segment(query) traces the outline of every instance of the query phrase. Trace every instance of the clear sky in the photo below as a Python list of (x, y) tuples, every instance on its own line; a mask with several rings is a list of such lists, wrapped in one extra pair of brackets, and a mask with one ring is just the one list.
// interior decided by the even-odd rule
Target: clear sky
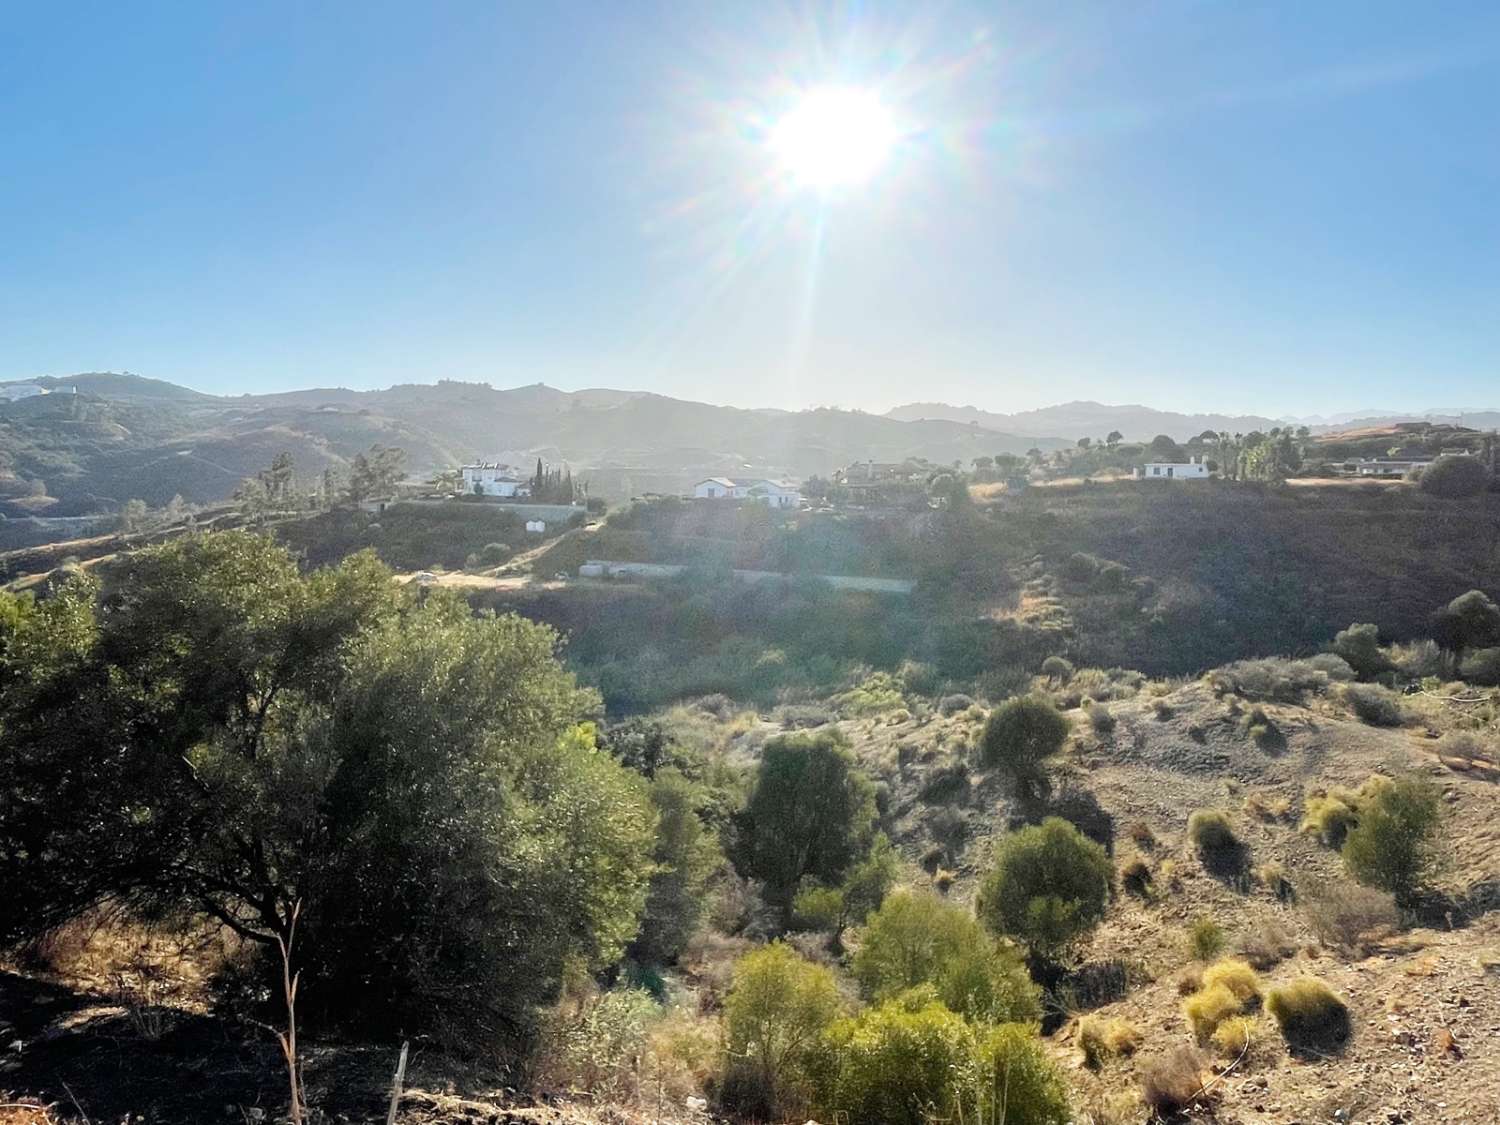
[[(1500, 4), (1361, 0), (935, 4), (373, 2), (8, 4), (0, 22), (0, 379), (124, 369), (220, 393), (468, 378), (495, 383), (626, 387), (737, 405), (886, 407), (937, 399), (1009, 412), (1076, 398), (1277, 414), (1497, 405), (1500, 387)], [(825, 188), (789, 171), (779, 137), (810, 93), (833, 88), (879, 101), (883, 150), (858, 180)]]

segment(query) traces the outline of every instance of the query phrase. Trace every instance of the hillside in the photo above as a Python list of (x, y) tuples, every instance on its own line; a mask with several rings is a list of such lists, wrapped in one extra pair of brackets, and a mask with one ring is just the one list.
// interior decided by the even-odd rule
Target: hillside
[(13, 518), (31, 515), (78, 516), (113, 510), (131, 497), (162, 506), (175, 494), (194, 504), (221, 500), (283, 450), (292, 453), (300, 476), (312, 481), (326, 469), (343, 470), (354, 455), (377, 443), (406, 449), (410, 474), (423, 477), (476, 458), (565, 461), (589, 480), (594, 495), (620, 499), (638, 491), (680, 491), (704, 475), (735, 473), (794, 476), (825, 475), (854, 460), (924, 458), (941, 463), (1068, 444), (950, 422), (904, 422), (857, 412), (743, 410), (632, 392), (601, 390), (562, 392), (539, 384), (509, 389), (448, 381), (365, 392), (323, 388), (261, 396), (217, 397), (137, 376), (99, 373), (34, 380), (55, 392), (0, 406), (0, 514)]
[(1097, 441), (1117, 430), (1127, 442), (1147, 442), (1161, 433), (1181, 442), (1207, 431), (1236, 433), (1270, 429), (1280, 423), (1267, 417), (1214, 414), (1188, 414), (1159, 410), (1138, 405), (1112, 405), (1081, 401), (1011, 414), (988, 412), (972, 406), (959, 407), (941, 403), (913, 403), (892, 408), (885, 416), (906, 421), (923, 419), (942, 420), (973, 424), (996, 430), (1028, 435), (1064, 435), (1075, 439), (1087, 436)]

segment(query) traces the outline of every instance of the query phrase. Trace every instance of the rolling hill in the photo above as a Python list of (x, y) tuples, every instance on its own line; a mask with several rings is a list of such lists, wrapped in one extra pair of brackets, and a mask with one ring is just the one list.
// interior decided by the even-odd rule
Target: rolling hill
[(216, 396), (132, 374), (87, 373), (31, 380), (55, 392), (0, 405), (0, 513), (10, 518), (80, 516), (114, 509), (132, 497), (160, 506), (177, 494), (192, 504), (220, 501), (282, 450), (292, 453), (300, 477), (312, 479), (377, 443), (404, 448), (411, 474), (422, 477), (476, 458), (564, 461), (590, 480), (595, 495), (622, 497), (641, 491), (677, 491), (705, 475), (735, 473), (804, 477), (827, 473), (854, 460), (922, 457), (941, 464), (1036, 447), (1051, 450), (1070, 443), (947, 420), (909, 422), (865, 413), (823, 409), (799, 412), (736, 409), (636, 392), (601, 389), (565, 392), (539, 384), (507, 389), (454, 381), (402, 385), (376, 391), (318, 388), (266, 395)]

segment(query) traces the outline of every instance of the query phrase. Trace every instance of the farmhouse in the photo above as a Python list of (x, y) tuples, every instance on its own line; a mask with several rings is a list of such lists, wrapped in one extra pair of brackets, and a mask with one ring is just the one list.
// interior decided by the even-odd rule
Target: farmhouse
[(748, 481), (736, 481), (722, 477), (710, 477), (698, 482), (693, 488), (693, 497), (697, 499), (724, 499), (747, 500), (765, 504), (776, 509), (793, 509), (799, 507), (803, 498), (799, 488), (794, 482), (763, 479)]
[(530, 496), (530, 483), (517, 475), (516, 471), (505, 465), (486, 463), (462, 466), (462, 491), (467, 494), (512, 498)]
[(1188, 463), (1166, 462), (1147, 463), (1135, 473), (1138, 479), (1205, 479), (1209, 477), (1208, 468), (1202, 457), (1194, 456)]
[(1352, 471), (1354, 475), (1366, 477), (1403, 477), (1414, 470), (1424, 469), (1432, 464), (1433, 458), (1396, 458), (1386, 457), (1355, 460), (1351, 465), (1346, 465), (1347, 471)]

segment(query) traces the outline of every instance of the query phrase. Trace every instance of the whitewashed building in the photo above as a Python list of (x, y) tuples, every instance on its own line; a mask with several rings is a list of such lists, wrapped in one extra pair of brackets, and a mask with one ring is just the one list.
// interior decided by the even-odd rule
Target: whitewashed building
[(480, 463), (462, 467), (462, 489), (465, 494), (510, 498), (529, 496), (530, 492), (529, 482), (507, 465)]
[(799, 488), (794, 482), (763, 479), (737, 481), (722, 477), (710, 477), (698, 482), (693, 488), (693, 497), (697, 499), (722, 499), (745, 500), (763, 503), (770, 507), (780, 509), (794, 509), (800, 506), (803, 498)]
[(1209, 477), (1209, 470), (1203, 458), (1196, 456), (1186, 463), (1148, 463), (1136, 472), (1139, 479), (1205, 479)]
[(721, 477), (710, 477), (699, 482), (694, 486), (693, 493), (694, 498), (703, 499), (735, 499), (737, 486), (733, 480)]

